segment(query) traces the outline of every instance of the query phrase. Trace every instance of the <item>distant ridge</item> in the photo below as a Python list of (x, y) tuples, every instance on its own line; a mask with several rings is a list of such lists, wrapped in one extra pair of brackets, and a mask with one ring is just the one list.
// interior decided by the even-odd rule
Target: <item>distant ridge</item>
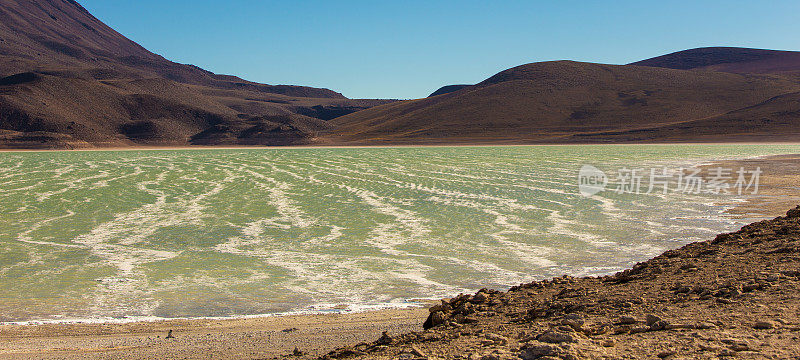
[(456, 85), (447, 85), (440, 88), (428, 96), (429, 97), (438, 96), (436, 95), (441, 95), (457, 91), (467, 87), (468, 87), (473, 85), (462, 84), (458, 84)]
[[(465, 91), (458, 91), (429, 98), (392, 103), (364, 110), (332, 120), (332, 130), (321, 137), (323, 143), (370, 144), (577, 143), (668, 142), (797, 141), (800, 137), (800, 104), (797, 100), (800, 83), (794, 76), (770, 76), (698, 70), (720, 65), (730, 65), (731, 57), (709, 59), (702, 56), (706, 51), (691, 51), (646, 63), (666, 66), (610, 65), (569, 61), (542, 62), (523, 65), (500, 72)], [(757, 61), (749, 57), (740, 60), (747, 62), (770, 60), (760, 52), (744, 52), (763, 55)], [(670, 69), (667, 65), (689, 67), (693, 70)]]
[(632, 63), (630, 65), (657, 67), (686, 70), (691, 69), (699, 69), (740, 73), (775, 73), (800, 71), (800, 52), (730, 47), (705, 47), (676, 52)]
[(565, 61), (534, 63), (507, 69), (475, 85), (451, 85), (440, 88), (428, 98), (408, 101), (349, 99), (330, 89), (300, 86), (260, 84), (229, 75), (215, 74), (195, 66), (175, 63), (153, 53), (108, 27), (73, 0), (3, 0), (0, 4), (0, 148), (64, 148), (211, 145), (347, 145), (514, 143), (587, 143), (705, 141), (798, 141), (800, 134), (800, 52), (728, 47), (708, 47), (681, 51), (625, 65), (611, 65)]

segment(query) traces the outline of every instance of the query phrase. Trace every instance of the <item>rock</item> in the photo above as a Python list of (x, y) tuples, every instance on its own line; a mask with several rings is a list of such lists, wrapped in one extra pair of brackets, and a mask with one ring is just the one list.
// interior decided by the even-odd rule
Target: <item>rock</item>
[(772, 329), (776, 327), (775, 323), (771, 321), (757, 321), (753, 326), (753, 328), (761, 330)]
[(476, 323), (480, 321), (477, 317), (473, 316), (468, 316), (464, 318), (464, 323), (470, 324), (471, 323)]
[(577, 331), (583, 331), (583, 326), (586, 322), (582, 319), (568, 319), (570, 318), (562, 320), (562, 324), (569, 327), (574, 330)]
[(465, 321), (465, 317), (464, 315), (459, 313), (453, 316), (453, 320), (457, 323), (461, 324), (467, 322)]
[[(417, 359), (417, 355), (414, 354), (409, 352), (404, 352), (400, 354), (397, 357), (398, 360), (415, 360)], [(361, 354), (354, 354), (357, 355), (363, 355)], [(354, 355), (352, 354), (347, 354), (350, 355)]]
[(650, 331), (650, 327), (641, 325), (642, 326), (636, 326), (632, 328), (631, 328), (629, 332), (632, 334), (642, 333)]
[(749, 351), (750, 349), (749, 345), (745, 343), (746, 344), (734, 344), (730, 345), (730, 349), (737, 352), (742, 351)]
[(546, 316), (547, 312), (545, 309), (536, 308), (532, 308), (532, 309), (527, 310), (526, 315), (531, 319), (539, 318), (542, 317)]
[(445, 299), (442, 299), (441, 302), (442, 311), (451, 311), (452, 309), (452, 307), (449, 301)]
[(475, 312), (475, 310), (472, 303), (466, 302), (464, 302), (456, 308), (455, 312), (458, 313), (462, 314), (466, 316), (471, 314)]
[(730, 349), (724, 348), (722, 349), (721, 349), (717, 355), (721, 358), (731, 357), (735, 357), (736, 355), (736, 351)]
[(514, 355), (507, 351), (498, 349), (499, 350), (495, 350), (490, 354), (486, 354), (479, 358), (481, 360), (517, 360), (520, 358)]
[(574, 332), (576, 331), (573, 327), (564, 325), (560, 325), (553, 328), (556, 330), (562, 332)]
[(300, 348), (296, 347), (294, 348), (292, 355), (295, 356), (303, 356), (304, 354), (304, 352), (298, 349)]
[(659, 320), (649, 326), (649, 330), (651, 331), (655, 331), (666, 330), (670, 323), (664, 320)]
[(677, 352), (673, 350), (666, 350), (668, 351), (663, 351), (657, 354), (657, 357), (662, 359), (675, 355)]
[(437, 341), (442, 339), (442, 335), (432, 332), (425, 332), (421, 337), (421, 341)]
[(700, 343), (699, 348), (704, 351), (718, 352), (722, 350), (722, 348), (718, 346), (714, 345), (705, 344), (701, 344)]
[(174, 339), (173, 332), (174, 331), (170, 329), (168, 332), (167, 337), (166, 335), (165, 339)]
[(595, 327), (588, 328), (584, 328), (583, 333), (587, 335), (591, 335), (595, 336), (598, 335), (602, 335), (614, 330), (614, 327), (610, 325), (606, 324), (602, 325), (599, 325)]
[(571, 313), (564, 316), (565, 319), (576, 320), (583, 320), (583, 316), (577, 313)]
[(393, 343), (394, 343), (395, 339), (386, 331), (384, 331), (381, 337), (377, 340), (377, 344), (380, 345), (389, 345)]
[(488, 299), (487, 295), (483, 292), (479, 292), (473, 296), (471, 300), (474, 303), (483, 303), (487, 301)]
[(637, 321), (634, 317), (630, 316), (621, 316), (619, 319), (618, 323), (621, 324), (636, 324), (637, 322)]
[(629, 333), (631, 329), (631, 327), (627, 325), (623, 325), (625, 326), (620, 326), (613, 329), (613, 334), (615, 335), (619, 335)]
[(797, 208), (788, 211), (787, 213), (787, 217), (790, 218), (800, 218), (800, 206), (795, 207)]
[(760, 290), (764, 287), (762, 285), (758, 284), (748, 284), (743, 286), (742, 291), (748, 293), (746, 292), (751, 292), (756, 290)]
[(735, 339), (722, 339), (721, 342), (728, 345), (729, 349), (733, 350), (734, 351), (746, 351), (750, 350), (750, 348), (749, 343), (743, 340)]
[(508, 338), (505, 337), (497, 334), (492, 333), (488, 333), (484, 335), (485, 338), (491, 341), (496, 344), (503, 345), (509, 344), (508, 343)]
[(602, 340), (601, 345), (604, 347), (614, 347), (615, 345), (615, 341), (610, 339), (607, 339), (603, 341)]
[(436, 311), (438, 312), (431, 313), (424, 323), (423, 328), (427, 330), (440, 325), (444, 324), (447, 320), (445, 314), (441, 311)]
[(696, 327), (695, 326), (688, 324), (667, 324), (664, 328), (664, 330), (686, 329), (693, 329)]
[(559, 359), (565, 359), (569, 360), (578, 359), (576, 355), (569, 350), (556, 345), (544, 344), (528, 344), (518, 356), (523, 360)]
[(651, 326), (657, 322), (662, 321), (662, 319), (661, 318), (657, 316), (652, 314), (648, 314), (645, 321), (648, 326)]
[(549, 330), (537, 336), (537, 340), (542, 342), (551, 343), (577, 342), (576, 338), (573, 334), (554, 331), (555, 330)]
[(796, 270), (785, 270), (780, 273), (784, 276), (791, 277), (800, 277), (800, 271)]
[(412, 343), (411, 347), (412, 353), (416, 354), (415, 355), (420, 357), (427, 358), (427, 356), (424, 352), (414, 345)]

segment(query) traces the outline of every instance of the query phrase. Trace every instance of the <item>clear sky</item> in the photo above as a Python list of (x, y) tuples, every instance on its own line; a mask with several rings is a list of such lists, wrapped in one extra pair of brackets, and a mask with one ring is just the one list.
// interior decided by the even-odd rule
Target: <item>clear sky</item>
[(415, 1), (189, 0), (78, 0), (93, 14), (129, 38), (173, 61), (194, 64), (211, 71), (239, 76), (248, 80), (271, 84), (294, 84), (330, 88), (352, 98), (420, 98), (446, 84), (476, 83), (504, 69), (531, 62), (562, 59), (621, 64), (685, 49), (706, 46), (736, 46), (800, 51), (800, 0), (756, 1), (723, 0), (711, 1), (573, 1), (567, 0), (529, 1)]

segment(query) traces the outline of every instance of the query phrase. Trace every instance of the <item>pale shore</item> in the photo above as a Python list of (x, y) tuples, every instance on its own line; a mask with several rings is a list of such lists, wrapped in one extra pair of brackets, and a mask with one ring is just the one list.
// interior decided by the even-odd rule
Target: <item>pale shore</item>
[(741, 160), (720, 161), (703, 167), (706, 170), (718, 167), (734, 170), (734, 177), (736, 171), (741, 168), (750, 171), (760, 168), (763, 173), (760, 175), (758, 193), (754, 195), (748, 195), (744, 202), (731, 202), (722, 205), (730, 206), (726, 213), (739, 217), (750, 219), (769, 218), (781, 215), (788, 209), (800, 204), (800, 154), (793, 154), (789, 155), (780, 155)]
[(255, 145), (251, 146), (245, 145), (233, 145), (229, 146), (221, 145), (166, 146), (134, 146), (122, 147), (118, 146), (106, 147), (92, 147), (69, 149), (50, 149), (0, 148), (0, 153), (13, 152), (69, 152), (114, 151), (160, 151), (183, 150), (265, 150), (288, 149), (357, 149), (380, 148), (429, 148), (452, 147), (547, 147), (570, 146), (664, 146), (687, 145), (787, 145), (800, 146), (800, 142), (776, 142), (686, 142), (642, 143), (633, 142), (627, 143), (527, 143), (508, 142), (488, 143), (430, 143), (408, 144), (344, 145), (311, 144), (305, 145), (265, 146)]
[[(263, 359), (292, 354), (296, 347), (308, 355), (324, 354), (337, 347), (376, 340), (382, 332), (401, 333), (422, 330), (422, 324), (428, 313), (427, 308), (416, 308), (372, 311), (360, 313), (313, 315), (276, 316), (220, 320), (175, 320), (118, 324), (58, 324), (36, 325), (0, 325), (0, 359), (208, 359)], [(166, 338), (172, 329), (173, 339)]]
[[(143, 358), (176, 359), (266, 359), (290, 355), (296, 347), (305, 354), (303, 358), (319, 356), (339, 347), (374, 341), (385, 331), (395, 334), (421, 330), (423, 322), (428, 315), (427, 308), (411, 308), (344, 314), (307, 315), (280, 316), (219, 320), (175, 320), (118, 324), (57, 324), (35, 325), (0, 325), (0, 359), (139, 359)], [(707, 167), (749, 168), (760, 167), (762, 171), (760, 194), (741, 202), (728, 204), (734, 206), (727, 212), (745, 218), (769, 218), (781, 215), (789, 208), (800, 203), (800, 155), (783, 155), (755, 159), (723, 161)], [(174, 338), (165, 338), (171, 329)]]

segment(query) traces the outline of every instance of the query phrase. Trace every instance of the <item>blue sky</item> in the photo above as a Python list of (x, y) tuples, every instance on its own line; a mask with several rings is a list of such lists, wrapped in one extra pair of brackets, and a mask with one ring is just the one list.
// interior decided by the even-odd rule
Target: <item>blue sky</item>
[(446, 84), (476, 83), (504, 69), (529, 62), (564, 59), (617, 64), (622, 64), (675, 51), (702, 46), (737, 46), (800, 51), (800, 1), (572, 1), (568, 0), (546, 1), (395, 1), (147, 0), (78, 0), (93, 14), (129, 38), (173, 61), (194, 64), (214, 72), (236, 75), (249, 80), (272, 84), (294, 84), (330, 88), (352, 98), (420, 98)]

